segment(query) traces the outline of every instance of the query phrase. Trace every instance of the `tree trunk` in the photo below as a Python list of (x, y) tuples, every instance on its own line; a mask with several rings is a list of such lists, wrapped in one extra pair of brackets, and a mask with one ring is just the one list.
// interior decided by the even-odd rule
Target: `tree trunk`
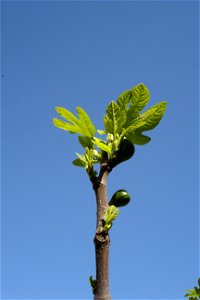
[(99, 228), (103, 227), (103, 219), (105, 211), (108, 207), (107, 188), (107, 180), (109, 171), (106, 164), (101, 164), (100, 174), (96, 181), (93, 184), (96, 197), (97, 207), (97, 221), (96, 228), (97, 230), (94, 239), (96, 259), (96, 286), (94, 290), (94, 300), (111, 300), (109, 289), (109, 252), (110, 240), (108, 232), (102, 232), (98, 233)]

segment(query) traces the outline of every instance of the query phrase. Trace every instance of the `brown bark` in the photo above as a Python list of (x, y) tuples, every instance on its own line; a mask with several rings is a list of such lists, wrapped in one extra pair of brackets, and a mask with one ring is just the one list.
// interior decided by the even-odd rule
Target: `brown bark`
[(98, 177), (93, 184), (94, 189), (96, 197), (97, 207), (97, 216), (96, 233), (94, 239), (96, 259), (96, 287), (94, 291), (94, 300), (111, 300), (109, 289), (109, 252), (110, 240), (108, 232), (102, 232), (101, 229), (99, 234), (98, 229), (103, 227), (103, 221), (104, 213), (108, 206), (107, 189), (107, 180), (109, 171), (108, 167), (106, 163), (101, 163), (100, 173)]

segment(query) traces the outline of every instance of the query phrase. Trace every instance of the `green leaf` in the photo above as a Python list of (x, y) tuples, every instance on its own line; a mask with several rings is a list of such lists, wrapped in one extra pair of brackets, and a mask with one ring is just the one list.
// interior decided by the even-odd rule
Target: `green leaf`
[(94, 149), (90, 149), (87, 147), (84, 149), (86, 150), (84, 155), (77, 153), (75, 154), (79, 157), (73, 161), (73, 164), (76, 166), (83, 167), (87, 170), (85, 171), (91, 171), (92, 168), (94, 163), (98, 163), (100, 161), (101, 157), (101, 155)]
[(151, 138), (142, 134), (143, 131), (147, 131), (152, 129), (156, 127), (159, 123), (160, 122), (165, 111), (166, 110), (167, 102), (163, 101), (155, 105), (142, 114), (138, 115), (135, 119), (134, 121), (130, 122), (129, 127), (127, 123), (127, 128), (123, 131), (123, 135), (134, 144), (143, 145), (147, 143), (151, 140)]
[(101, 152), (100, 154), (96, 149), (93, 149), (93, 163), (100, 162), (102, 158)]
[(73, 124), (79, 125), (78, 124), (78, 120), (75, 115), (66, 109), (67, 108), (61, 107), (56, 107), (55, 109), (59, 115), (65, 119)]
[(132, 124), (139, 114), (140, 111), (145, 107), (148, 102), (150, 98), (150, 94), (149, 91), (145, 85), (141, 83), (132, 88), (132, 96), (130, 100), (130, 106), (128, 110), (127, 109), (126, 122), (124, 126), (125, 128), (131, 125)]
[(87, 162), (87, 167), (85, 168), (89, 169), (87, 168), (92, 168), (93, 164), (93, 149), (88, 149), (90, 148), (86, 147), (85, 157)]
[(85, 111), (80, 107), (76, 107), (77, 115), (78, 113), (79, 118), (78, 118), (72, 113), (66, 109), (62, 107), (56, 107), (56, 111), (58, 112), (60, 116), (67, 120), (69, 122), (66, 122), (56, 119), (53, 120), (55, 126), (62, 129), (70, 131), (70, 133), (75, 133), (88, 137), (93, 137), (95, 133), (95, 128), (91, 120)]
[(93, 144), (92, 139), (86, 136), (79, 136), (78, 138), (79, 142), (82, 146), (84, 148), (89, 147), (87, 148), (91, 149), (93, 148)]
[(53, 121), (54, 126), (58, 127), (59, 128), (64, 130), (68, 130), (67, 125), (67, 123), (61, 120), (54, 118)]
[(115, 220), (119, 213), (119, 209), (113, 205), (110, 206), (106, 209), (104, 219), (105, 223), (103, 229), (104, 231), (109, 230), (112, 226), (112, 222)]
[(127, 106), (130, 101), (132, 97), (132, 90), (128, 90), (124, 92), (118, 97), (117, 102), (117, 103), (121, 110), (122, 109), (126, 111), (127, 110)]
[(195, 291), (191, 289), (189, 289), (185, 291), (189, 292), (187, 293), (194, 294), (195, 292)]
[(87, 166), (87, 160), (85, 155), (81, 155), (78, 153), (75, 154), (79, 157), (73, 161), (73, 164), (76, 166), (82, 167), (86, 168)]
[(82, 160), (79, 158), (76, 159), (72, 162), (74, 166), (83, 167), (85, 168), (86, 167), (86, 163)]
[(195, 297), (197, 298), (199, 295), (200, 297), (199, 293), (198, 293), (194, 290), (186, 290), (187, 294), (186, 293), (185, 297), (192, 297), (190, 296)]
[(152, 139), (148, 136), (141, 134), (143, 133), (137, 132), (129, 132), (125, 135), (126, 137), (126, 138), (132, 142), (134, 144), (139, 145), (143, 145), (149, 143), (151, 140)]
[(113, 101), (111, 101), (106, 110), (106, 114), (104, 117), (104, 121), (105, 129), (106, 133), (112, 133), (115, 139), (116, 133), (121, 133), (121, 132), (123, 129), (123, 125), (126, 120), (126, 114), (124, 110), (120, 109), (120, 107)]
[(112, 205), (110, 206), (109, 206), (105, 213), (105, 222), (108, 223), (112, 222), (117, 217), (119, 213), (119, 209), (117, 208), (113, 205)]
[(141, 126), (139, 130), (142, 132), (142, 131), (146, 131), (151, 130), (157, 126), (161, 120), (166, 110), (167, 104), (168, 103), (164, 101), (155, 105), (139, 116), (138, 121), (142, 121), (146, 123), (142, 126)]
[(196, 293), (196, 294), (200, 296), (200, 288), (199, 288), (195, 286), (194, 289)]
[(93, 143), (100, 149), (106, 152), (110, 155), (112, 151), (112, 146), (107, 144), (102, 140), (98, 138), (93, 138)]
[(103, 135), (107, 133), (103, 130), (97, 130), (97, 132), (101, 135)]
[(94, 277), (90, 276), (89, 278), (89, 282), (92, 288), (93, 294), (95, 293), (96, 285), (97, 285), (97, 281), (92, 278)]
[(96, 130), (90, 118), (86, 112), (82, 108), (78, 106), (77, 108), (76, 106), (76, 110), (79, 116), (80, 120), (80, 127), (81, 125), (85, 133), (87, 132), (87, 134), (84, 134), (85, 136), (92, 137), (96, 134), (95, 133)]
[(82, 130), (78, 127), (75, 125), (73, 125), (71, 124), (58, 119), (53, 119), (53, 122), (55, 126), (61, 129), (68, 131), (73, 134), (76, 133), (82, 134)]
[(127, 128), (123, 131), (123, 135), (124, 135), (129, 132), (140, 131), (141, 131), (141, 127), (142, 129), (146, 123), (145, 121), (139, 118)]
[(131, 102), (132, 107), (136, 108), (135, 109), (135, 113), (137, 113), (141, 111), (146, 105), (148, 102), (150, 98), (150, 93), (148, 89), (145, 85), (141, 83), (141, 84), (136, 85), (132, 90), (132, 97), (130, 102)]
[(95, 288), (96, 286), (96, 280), (94, 280), (92, 274), (89, 278), (89, 282), (92, 288)]

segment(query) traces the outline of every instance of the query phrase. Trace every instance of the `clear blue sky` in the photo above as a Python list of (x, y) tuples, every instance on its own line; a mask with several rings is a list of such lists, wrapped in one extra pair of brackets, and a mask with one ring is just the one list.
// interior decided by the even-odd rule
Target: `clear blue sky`
[(2, 187), (2, 299), (48, 299), (87, 299), (92, 298), (88, 277), (95, 274), (95, 264), (93, 240), (96, 214), (95, 199), (91, 185), (83, 169), (73, 167), (72, 162), (76, 151), (81, 152), (76, 136), (68, 134), (52, 126), (52, 118), (57, 116), (54, 106), (64, 106), (74, 112), (77, 105), (84, 107), (99, 130), (103, 128), (102, 118), (107, 104), (122, 92), (141, 82), (147, 85), (151, 93), (149, 107), (162, 100), (168, 100), (168, 109), (160, 125), (149, 134), (153, 140), (145, 146), (137, 146), (134, 158), (120, 166), (110, 174), (108, 190), (109, 198), (117, 189), (124, 188), (130, 192), (133, 202), (122, 210), (111, 231), (111, 255), (110, 260), (111, 292), (113, 299), (183, 299), (186, 289), (195, 286), (199, 275), (198, 210), (198, 11), (198, 1), (135, 2), (127, 1), (96, 2), (34, 1), (2, 1), (2, 10)]

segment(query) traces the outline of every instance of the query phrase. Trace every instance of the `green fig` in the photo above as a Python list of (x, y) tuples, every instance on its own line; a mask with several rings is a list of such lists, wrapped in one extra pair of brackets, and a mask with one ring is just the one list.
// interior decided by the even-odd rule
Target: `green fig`
[(114, 158), (110, 161), (110, 165), (112, 168), (121, 163), (129, 159), (134, 155), (135, 149), (135, 148), (132, 142), (125, 138), (124, 137), (120, 143), (119, 148), (116, 152)]
[(133, 155), (135, 151), (135, 148), (132, 142), (125, 138), (121, 141), (119, 148), (118, 157), (118, 158), (120, 162), (126, 161), (126, 160), (130, 159)]
[(131, 198), (127, 191), (123, 189), (119, 189), (121, 190), (116, 191), (113, 195), (110, 201), (109, 202), (109, 206), (112, 205), (116, 206), (117, 207), (125, 206), (126, 205), (130, 202)]

